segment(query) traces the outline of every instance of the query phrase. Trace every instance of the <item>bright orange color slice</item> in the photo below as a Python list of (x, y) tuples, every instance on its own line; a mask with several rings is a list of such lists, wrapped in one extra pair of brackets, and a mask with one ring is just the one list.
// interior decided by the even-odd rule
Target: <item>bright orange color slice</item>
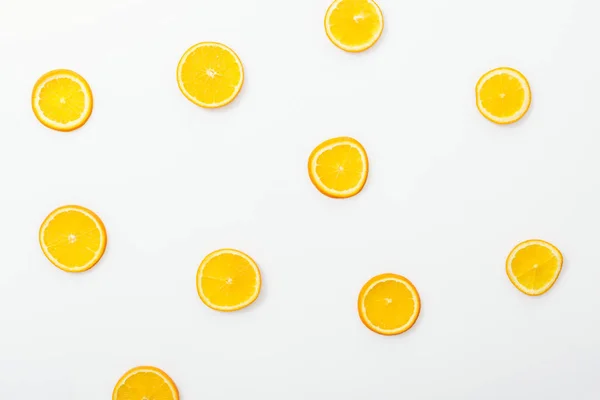
[(489, 71), (481, 77), (476, 86), (476, 104), (481, 114), (490, 121), (500, 124), (508, 124), (516, 122), (523, 117), (528, 110), (531, 102), (531, 92), (529, 84), (524, 75), (513, 68), (503, 67)]
[(47, 72), (36, 82), (32, 94), (32, 108), (35, 115), (42, 124), (52, 129), (63, 131), (72, 131), (82, 126), (90, 117), (93, 106), (93, 99), (91, 90), (85, 79), (75, 72), (64, 69)]
[(41, 226), (39, 233), (39, 241), (44, 254), (53, 265), (67, 272), (81, 272), (92, 268), (100, 259), (104, 253), (107, 241), (107, 236), (105, 228), (99, 217), (91, 211), (81, 206), (70, 205), (58, 208), (46, 217)]
[(347, 198), (358, 194), (364, 186), (368, 175), (368, 158), (365, 150), (359, 142), (349, 137), (339, 137), (325, 141), (315, 148), (309, 157), (308, 166), (309, 177), (318, 190), (329, 197), (338, 198)]
[(545, 241), (544, 240), (528, 240), (519, 244), (511, 251), (506, 260), (506, 271), (510, 280), (517, 289), (526, 294), (532, 296), (537, 296), (545, 293), (554, 285), (562, 269), (563, 261), (563, 257), (560, 251), (553, 245)]
[(244, 80), (244, 71), (241, 61), (235, 52), (223, 44), (212, 42), (201, 42), (188, 49), (182, 57), (177, 68), (177, 81), (180, 89), (184, 96), (196, 105), (207, 108), (215, 108), (224, 106), (233, 101), (241, 90)]
[(255, 261), (243, 252), (232, 249), (222, 249), (213, 252), (206, 256), (198, 268), (196, 281), (199, 297), (208, 307), (220, 311), (234, 311), (245, 307), (254, 302), (260, 293), (261, 285), (261, 276), (260, 271)]
[(328, 37), (332, 43), (341, 49), (350, 52), (360, 52), (366, 50), (375, 44), (382, 34), (384, 23), (383, 15), (379, 6), (372, 0), (335, 0), (328, 9), (325, 16), (325, 30)]
[(396, 335), (405, 332), (413, 326), (419, 316), (421, 305), (419, 294), (413, 284), (406, 278), (397, 274), (385, 273), (374, 277), (365, 284), (360, 292), (358, 299), (358, 313), (363, 323), (374, 332), (384, 335)]
[(112, 400), (179, 400), (179, 395), (177, 387), (171, 378), (163, 371), (155, 367), (149, 366), (141, 366), (132, 369), (125, 373), (116, 384), (113, 391)]

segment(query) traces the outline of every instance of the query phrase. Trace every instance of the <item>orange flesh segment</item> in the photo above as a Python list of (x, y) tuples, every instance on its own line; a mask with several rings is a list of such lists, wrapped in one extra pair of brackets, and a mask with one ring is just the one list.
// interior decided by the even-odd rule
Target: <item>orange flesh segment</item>
[(77, 206), (69, 206), (55, 210), (44, 222), (40, 232), (40, 242), (46, 255), (56, 266), (67, 271), (81, 271), (90, 268), (100, 259), (103, 254), (106, 243), (106, 233), (100, 219), (89, 211)]
[(331, 189), (338, 191), (344, 191), (357, 186), (361, 180), (364, 167), (360, 152), (355, 147), (344, 144), (325, 151), (318, 157), (317, 162), (316, 172), (323, 185)]
[(376, 7), (372, 2), (363, 0), (346, 0), (339, 3), (336, 8), (332, 11), (328, 21), (330, 31), (332, 36), (345, 46), (358, 48), (363, 46), (368, 43), (372, 42), (375, 37), (379, 36), (381, 28), (381, 22), (380, 15)]
[(80, 118), (85, 110), (85, 94), (80, 84), (73, 80), (65, 77), (61, 77), (47, 82), (41, 90), (39, 94), (39, 108), (48, 119), (62, 124), (66, 124)]
[(522, 109), (525, 98), (524, 89), (520, 82), (512, 76), (505, 74), (500, 74), (492, 77), (484, 83), (480, 90), (480, 95), (483, 107), (489, 112), (495, 116), (501, 118), (505, 118), (514, 115)]
[(372, 324), (382, 329), (389, 330), (404, 326), (408, 323), (413, 316), (415, 311), (415, 300), (411, 291), (403, 283), (393, 280), (386, 280), (375, 285), (366, 295), (364, 302), (366, 310), (366, 317)]
[(544, 288), (554, 280), (555, 280), (557, 268), (560, 268), (559, 261), (549, 248), (543, 246), (534, 244), (526, 247), (518, 251), (512, 261), (511, 266), (512, 271), (516, 280), (524, 286), (534, 291)]
[(216, 305), (226, 307), (232, 307), (245, 302), (255, 294), (257, 284), (255, 270), (247, 261), (246, 259), (236, 254), (226, 253), (222, 253), (211, 260), (204, 268), (201, 275), (201, 284), (204, 294), (210, 301)]
[(219, 46), (206, 44), (198, 47), (189, 54), (182, 62), (179, 79), (184, 91), (190, 96), (201, 103), (208, 105), (221, 103), (236, 96), (243, 78), (241, 67), (239, 60), (231, 51)]

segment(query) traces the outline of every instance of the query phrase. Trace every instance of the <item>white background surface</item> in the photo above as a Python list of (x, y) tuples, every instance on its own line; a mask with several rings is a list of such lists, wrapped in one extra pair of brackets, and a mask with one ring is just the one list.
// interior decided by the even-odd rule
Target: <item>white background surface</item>
[[(600, 397), (600, 276), (598, 244), (600, 181), (598, 6), (594, 0), (440, 0), (414, 1), (380, 0), (386, 23), (381, 41), (366, 54), (347, 54), (334, 47), (325, 36), (322, 19), (330, 0), (290, 1), (0, 0), (0, 182), (0, 399), (108, 399), (120, 374), (139, 364), (157, 365), (176, 381), (183, 399), (328, 399), (586, 400)], [(109, 244), (103, 260), (90, 272), (72, 276), (53, 267), (42, 255), (37, 240), (39, 225), (50, 211), (69, 202), (84, 205), (100, 215), (108, 228)], [(246, 81), (238, 100), (222, 110), (206, 111), (188, 102), (178, 90), (174, 73), (179, 58), (189, 46), (209, 39), (230, 45), (245, 63)], [(265, 283), (258, 302), (244, 311), (221, 315), (203, 306), (195, 291), (195, 272), (205, 254), (219, 247), (236, 247), (250, 254), (261, 266)], [(391, 271), (410, 277), (420, 292), (424, 306), (419, 320), (410, 332), (390, 339), (368, 331), (358, 319), (355, 302), (360, 287), (371, 275)], [(82, 129), (66, 135), (43, 128), (30, 111), (31, 88), (39, 76), (53, 68), (72, 68), (89, 80), (96, 101), (92, 117)], [(349, 134), (364, 143), (372, 163), (368, 184), (360, 195), (344, 202), (325, 198), (312, 187), (306, 172), (307, 156), (322, 139)], [(474, 102), (474, 85), (482, 73), (501, 64), (518, 68), (529, 78), (534, 98), (528, 115), (515, 126), (495, 126), (479, 115)], [(559, 281), (547, 295), (532, 299), (515, 290), (504, 273), (504, 259), (516, 242), (539, 237), (558, 245), (566, 259)]]

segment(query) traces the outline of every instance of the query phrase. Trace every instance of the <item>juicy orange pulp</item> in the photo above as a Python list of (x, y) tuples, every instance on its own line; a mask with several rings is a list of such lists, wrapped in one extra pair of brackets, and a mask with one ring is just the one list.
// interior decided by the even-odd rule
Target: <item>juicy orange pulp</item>
[(365, 184), (368, 174), (368, 160), (366, 152), (360, 143), (354, 139), (347, 137), (341, 137), (325, 141), (314, 149), (309, 158), (308, 166), (310, 179), (320, 192), (328, 196), (341, 198), (350, 197), (360, 192)]
[(418, 317), (420, 310), (420, 299), (417, 291), (410, 281), (400, 275), (392, 274), (382, 274), (371, 279), (364, 286), (359, 295), (358, 307), (361, 319), (368, 328), (380, 334), (389, 335), (399, 334), (411, 328)]
[(233, 100), (241, 89), (244, 77), (243, 68), (239, 57), (228, 47), (219, 43), (203, 42), (191, 47), (184, 55), (179, 63), (177, 76), (180, 89), (189, 100), (202, 107), (214, 108), (226, 105)]
[(35, 84), (32, 96), (32, 105), (34, 113), (40, 122), (50, 128), (62, 131), (70, 131), (80, 127), (85, 123), (91, 114), (93, 102), (91, 90), (85, 79), (73, 71), (67, 70), (55, 70), (44, 75)]
[(507, 273), (512, 283), (521, 291), (526, 294), (533, 295), (539, 295), (544, 293), (551, 288), (557, 279), (561, 271), (563, 262), (562, 255), (558, 249), (550, 243), (539, 240), (529, 240), (518, 245), (511, 252), (507, 260)]
[(258, 267), (252, 259), (244, 253), (231, 249), (222, 249), (208, 255), (199, 267), (197, 278), (197, 287), (200, 298), (207, 306), (220, 311), (233, 311), (248, 306), (256, 299), (260, 291), (261, 279)]
[(179, 400), (179, 395), (177, 387), (170, 377), (163, 371), (155, 367), (142, 366), (134, 368), (126, 373), (118, 382), (115, 386), (112, 398), (114, 400)]
[(344, 50), (353, 52), (364, 51), (373, 45), (379, 38), (383, 29), (383, 15), (378, 5), (373, 0), (337, 0), (332, 3), (326, 14), (325, 21), (326, 32), (328, 37), (335, 45)]
[(106, 245), (106, 233), (102, 221), (91, 211), (79, 206), (65, 206), (56, 210), (47, 217), (40, 229), (40, 244), (45, 255), (54, 265), (68, 272), (81, 272), (93, 267), (102, 256)]

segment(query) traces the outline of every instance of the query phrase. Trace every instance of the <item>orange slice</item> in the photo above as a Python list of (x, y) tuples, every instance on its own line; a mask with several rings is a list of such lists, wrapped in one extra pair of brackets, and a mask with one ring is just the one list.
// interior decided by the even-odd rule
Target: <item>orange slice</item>
[(116, 384), (113, 391), (112, 400), (179, 400), (179, 395), (177, 387), (171, 378), (163, 371), (155, 367), (149, 366), (141, 366), (132, 369), (125, 373)]
[(72, 131), (84, 125), (91, 115), (93, 104), (93, 99), (91, 90), (85, 79), (75, 72), (63, 68), (45, 73), (35, 84), (32, 95), (32, 106), (34, 114), (41, 123), (49, 128), (61, 131)]
[(373, 277), (363, 286), (358, 298), (358, 313), (363, 323), (374, 332), (384, 335), (396, 335), (405, 332), (413, 326), (419, 316), (421, 305), (419, 294), (413, 284), (406, 278), (397, 274), (387, 273)]
[(489, 71), (481, 77), (476, 86), (476, 104), (481, 114), (490, 121), (500, 124), (508, 124), (516, 122), (523, 117), (528, 110), (531, 102), (531, 92), (529, 84), (525, 76), (513, 68), (503, 67)]
[(359, 142), (349, 137), (339, 137), (325, 141), (315, 148), (309, 157), (308, 170), (311, 181), (320, 192), (330, 197), (337, 198), (347, 198), (358, 194), (365, 185), (368, 174), (368, 158), (365, 150)]
[(329, 7), (325, 16), (325, 30), (328, 37), (334, 45), (343, 50), (350, 52), (360, 52), (366, 50), (375, 44), (382, 34), (384, 23), (383, 15), (379, 6), (372, 0), (335, 0)]
[(261, 287), (261, 276), (259, 268), (252, 258), (240, 251), (232, 249), (222, 249), (213, 252), (206, 256), (198, 268), (196, 281), (199, 297), (208, 307), (220, 311), (234, 311), (246, 307), (255, 301), (259, 294)]
[(100, 259), (104, 253), (107, 241), (107, 236), (104, 225), (98, 216), (91, 211), (83, 207), (71, 205), (58, 208), (48, 215), (42, 224), (39, 233), (39, 241), (44, 254), (53, 265), (67, 272), (81, 272), (92, 268)]
[(243, 67), (241, 61), (235, 52), (223, 44), (212, 42), (201, 42), (187, 50), (179, 62), (177, 69), (177, 81), (180, 89), (184, 96), (196, 105), (207, 108), (215, 108), (225, 106), (234, 100), (242, 88), (244, 77)]
[(509, 254), (506, 261), (506, 271), (510, 280), (517, 289), (526, 294), (532, 296), (537, 296), (545, 293), (554, 285), (561, 271), (563, 262), (563, 257), (560, 251), (554, 245), (542, 240), (527, 240), (517, 245)]

